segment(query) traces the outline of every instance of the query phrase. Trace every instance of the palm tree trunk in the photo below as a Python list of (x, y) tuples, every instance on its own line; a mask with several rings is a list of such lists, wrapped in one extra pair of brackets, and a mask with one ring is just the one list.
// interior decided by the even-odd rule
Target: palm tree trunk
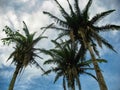
[(92, 47), (91, 48), (90, 44), (88, 44), (88, 49), (90, 53), (93, 63), (95, 70), (98, 81), (100, 89), (101, 90), (108, 90), (108, 89), (103, 76), (99, 66), (96, 60)]
[(73, 80), (71, 88), (73, 90), (75, 90), (75, 87), (74, 80)]
[(16, 68), (11, 81), (9, 87), (9, 89), (7, 90), (13, 90), (16, 79), (19, 72), (21, 66), (17, 64)]

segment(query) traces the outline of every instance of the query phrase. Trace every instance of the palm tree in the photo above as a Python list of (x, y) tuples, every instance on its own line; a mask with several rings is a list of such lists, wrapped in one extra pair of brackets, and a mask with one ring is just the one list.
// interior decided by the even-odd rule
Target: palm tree
[[(92, 3), (92, 0), (89, 0), (85, 8), (81, 11), (79, 7), (79, 0), (73, 0), (75, 1), (74, 6), (74, 10), (73, 8), (69, 1), (70, 0), (67, 0), (69, 6), (70, 12), (70, 14), (66, 12), (64, 8), (61, 6), (57, 0), (54, 0), (59, 7), (61, 13), (64, 19), (65, 20), (63, 20), (58, 17), (54, 15), (49, 12), (44, 11), (43, 13), (49, 16), (53, 19), (55, 20), (58, 25), (50, 24), (50, 26), (49, 28), (63, 31), (60, 33), (57, 39), (62, 37), (66, 35), (70, 36), (71, 41), (74, 43), (75, 41), (79, 41), (81, 45), (82, 48), (83, 46), (83, 51), (87, 49), (88, 50), (89, 50), (91, 57), (93, 61), (93, 63), (98, 81), (100, 88), (100, 90), (108, 90), (108, 89), (103, 76), (100, 70), (100, 68), (96, 60), (95, 53), (98, 57), (99, 55), (99, 53), (96, 46), (98, 45), (99, 46), (102, 48), (102, 44), (109, 48), (110, 49), (116, 52), (111, 44), (100, 35), (99, 36), (99, 32), (106, 32), (114, 30), (120, 30), (120, 26), (111, 24), (109, 24), (102, 26), (97, 26), (97, 22), (104, 18), (106, 16), (110, 14), (116, 10), (110, 10), (97, 14), (91, 19), (89, 19), (89, 14), (88, 12), (90, 7)], [(47, 27), (44, 27), (41, 29), (45, 28)]]
[(75, 90), (75, 82), (76, 84), (77, 85), (79, 90), (81, 90), (81, 86), (80, 82), (79, 77), (81, 74), (86, 74), (91, 76), (97, 80), (95, 76), (88, 72), (86, 71), (89, 70), (94, 70), (94, 68), (92, 68), (88, 65), (93, 62), (90, 61), (92, 60), (87, 61), (83, 60), (85, 61), (78, 60), (76, 60), (81, 58), (77, 58), (78, 54), (78, 52), (77, 45), (75, 45), (74, 49), (69, 43), (65, 44), (62, 44), (55, 41), (51, 41), (56, 45), (56, 48), (55, 49), (45, 50), (46, 49), (41, 49), (41, 53), (42, 52), (45, 54), (50, 56), (51, 58), (45, 61), (44, 64), (54, 64), (55, 66), (46, 71), (44, 74), (48, 74), (52, 72), (55, 72), (56, 76), (55, 75), (54, 84), (61, 76), (63, 79), (63, 86), (64, 90), (66, 90), (66, 83), (68, 87), (71, 90)]
[(18, 75), (23, 69), (24, 68), (25, 68), (29, 65), (34, 65), (32, 64), (37, 65), (35, 66), (41, 68), (42, 71), (44, 71), (40, 65), (35, 61), (35, 57), (37, 57), (42, 58), (36, 54), (39, 53), (35, 51), (39, 51), (39, 48), (35, 48), (34, 46), (43, 38), (46, 38), (42, 36), (41, 35), (36, 38), (34, 38), (35, 34), (35, 32), (31, 34), (30, 34), (28, 29), (25, 23), (26, 22), (22, 22), (24, 23), (24, 27), (23, 29), (25, 33), (25, 35), (20, 34), (18, 31), (15, 31), (15, 32), (12, 30), (7, 26), (6, 25), (5, 29), (2, 30), (5, 31), (5, 32), (7, 36), (7, 38), (3, 38), (2, 41), (3, 39), (4, 44), (11, 44), (12, 42), (15, 43), (14, 51), (11, 53), (8, 59), (8, 60), (12, 58), (13, 58), (12, 63), (14, 63), (16, 67), (16, 68), (10, 83), (9, 88), (8, 90), (13, 90), (16, 79)]

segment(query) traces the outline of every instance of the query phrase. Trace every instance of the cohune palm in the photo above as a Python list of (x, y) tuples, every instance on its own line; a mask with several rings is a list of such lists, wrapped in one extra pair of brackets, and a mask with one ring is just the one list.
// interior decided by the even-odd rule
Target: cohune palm
[[(89, 50), (93, 63), (95, 70), (99, 85), (100, 89), (101, 90), (108, 90), (108, 89), (103, 76), (101, 72), (100, 68), (96, 60), (95, 53), (98, 57), (99, 55), (99, 53), (96, 46), (98, 45), (99, 46), (102, 48), (102, 44), (109, 48), (110, 49), (114, 51), (115, 51), (111, 44), (110, 44), (98, 33), (101, 32), (106, 32), (114, 30), (120, 30), (120, 26), (116, 25), (109, 24), (102, 26), (97, 26), (97, 24), (95, 24), (106, 16), (110, 14), (116, 10), (109, 10), (96, 15), (91, 19), (89, 19), (89, 14), (88, 12), (90, 7), (92, 3), (92, 0), (89, 0), (85, 8), (81, 11), (79, 7), (79, 0), (74, 0), (74, 10), (73, 8), (69, 1), (70, 0), (67, 0), (69, 6), (70, 12), (70, 14), (66, 12), (64, 8), (61, 6), (57, 0), (54, 0), (59, 7), (61, 13), (64, 19), (65, 20), (63, 20), (56, 16), (48, 12), (44, 11), (43, 13), (49, 16), (53, 19), (55, 20), (58, 25), (51, 24), (49, 25), (51, 29), (62, 30), (63, 32), (59, 34), (58, 38), (57, 39), (62, 37), (66, 35), (70, 36), (71, 41), (74, 43), (77, 41), (79, 41), (81, 45), (81, 49), (82, 48), (84, 49), (81, 51)], [(42, 28), (46, 28), (46, 27), (44, 27)], [(81, 52), (80, 52), (78, 53), (83, 53)], [(59, 25), (60, 27), (57, 26)], [(86, 53), (85, 51), (84, 54)], [(47, 28), (48, 29), (48, 26)]]
[(34, 37), (35, 33), (30, 34), (28, 29), (25, 23), (23, 22), (24, 23), (24, 27), (23, 29), (25, 33), (25, 36), (21, 34), (17, 31), (15, 31), (15, 32), (11, 30), (8, 26), (4, 27), (6, 28), (2, 30), (5, 31), (5, 32), (7, 36), (7, 38), (3, 38), (2, 41), (3, 39), (4, 44), (11, 44), (11, 42), (15, 43), (14, 51), (11, 54), (8, 59), (8, 60), (12, 58), (13, 58), (12, 63), (14, 63), (16, 67), (15, 71), (13, 75), (12, 79), (10, 83), (9, 88), (8, 90), (13, 90), (16, 79), (18, 75), (23, 69), (24, 68), (29, 65), (34, 65), (32, 64), (37, 65), (35, 66), (41, 68), (42, 71), (44, 71), (40, 65), (35, 61), (35, 57), (37, 57), (42, 58), (38, 56), (36, 52), (37, 51), (39, 51), (39, 48), (34, 48), (34, 47), (42, 38), (46, 38), (40, 35), (39, 37), (38, 37), (34, 39)]
[[(89, 70), (94, 70), (94, 68), (91, 68), (89, 65), (92, 63), (91, 60), (87, 61), (86, 60), (82, 61), (81, 62), (80, 58), (77, 58), (78, 54), (78, 50), (76, 44), (74, 48), (72, 47), (71, 46), (71, 45), (67, 43), (67, 44), (62, 45), (59, 43), (55, 41), (51, 41), (57, 46), (55, 47), (57, 48), (48, 50), (42, 49), (41, 48), (41, 52), (46, 53), (44, 54), (48, 55), (52, 57), (43, 63), (46, 64), (54, 64), (55, 66), (50, 69), (43, 74), (48, 74), (52, 72), (55, 72), (56, 76), (54, 82), (55, 83), (61, 76), (63, 79), (63, 86), (64, 90), (67, 90), (66, 85), (67, 83), (68, 88), (71, 90), (75, 90), (75, 82), (76, 84), (77, 85), (79, 90), (81, 90), (81, 86), (80, 81), (79, 79), (80, 75), (85, 74), (89, 75), (96, 79), (97, 80), (95, 76), (88, 72), (86, 71)], [(78, 59), (80, 60), (77, 60)]]

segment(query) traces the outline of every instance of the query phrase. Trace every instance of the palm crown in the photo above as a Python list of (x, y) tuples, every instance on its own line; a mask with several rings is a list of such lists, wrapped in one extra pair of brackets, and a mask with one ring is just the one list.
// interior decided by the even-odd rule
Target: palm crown
[(12, 42), (16, 44), (17, 45), (13, 48), (15, 49), (8, 59), (8, 60), (13, 57), (13, 59), (12, 63), (19, 64), (21, 64), (21, 70), (24, 66), (25, 67), (29, 64), (36, 64), (36, 66), (40, 66), (39, 65), (35, 60), (35, 56), (36, 57), (42, 58), (38, 56), (35, 52), (36, 51), (40, 49), (38, 48), (34, 48), (34, 46), (43, 38), (47, 38), (40, 35), (39, 37), (38, 37), (34, 39), (35, 32), (31, 34), (30, 34), (26, 25), (24, 21), (23, 24), (24, 22), (24, 27), (23, 29), (25, 33), (25, 36), (19, 33), (18, 31), (14, 32), (7, 26), (6, 27), (4, 30), (6, 32), (7, 36), (7, 38), (4, 38), (2, 39), (5, 44), (10, 44)]
[[(91, 42), (92, 45), (96, 45), (94, 41), (98, 42), (98, 44), (101, 48), (102, 47), (102, 43), (103, 44), (109, 48), (115, 51), (111, 44), (109, 44), (107, 40), (106, 40), (98, 34), (100, 33), (98, 32), (101, 32), (113, 30), (119, 30), (120, 28), (120, 26), (116, 25), (108, 24), (104, 26), (98, 27), (100, 26), (96, 26), (96, 23), (114, 11), (116, 10), (110, 10), (97, 14), (91, 19), (89, 19), (89, 14), (88, 12), (90, 7), (92, 3), (92, 0), (89, 0), (89, 1), (84, 9), (84, 10), (81, 11), (79, 7), (79, 0), (75, 0), (74, 6), (74, 10), (69, 1), (70, 0), (67, 0), (69, 6), (70, 12), (70, 14), (68, 14), (65, 10), (59, 3), (57, 0), (54, 0), (57, 4), (59, 7), (61, 13), (64, 18), (64, 20), (62, 20), (56, 16), (55, 16), (52, 14), (48, 12), (45, 11), (42, 13), (46, 14), (55, 20), (57, 24), (61, 26), (62, 27), (59, 27), (55, 25), (52, 24), (50, 28), (64, 31), (58, 35), (59, 38), (65, 35), (70, 35), (72, 40), (79, 40), (82, 44), (83, 42), (85, 47), (86, 43), (85, 45), (86, 42)], [(42, 27), (45, 28), (47, 27)], [(72, 35), (71, 33), (72, 31)]]
[(4, 27), (6, 28), (2, 30), (5, 31), (5, 32), (7, 36), (7, 38), (3, 38), (2, 41), (3, 39), (4, 44), (11, 44), (12, 42), (15, 43), (14, 51), (11, 54), (8, 59), (8, 60), (12, 58), (13, 58), (12, 63), (14, 63), (16, 65), (16, 69), (14, 73), (13, 77), (10, 83), (9, 90), (13, 90), (14, 84), (17, 76), (23, 69), (24, 68), (29, 65), (33, 65), (33, 64), (37, 66), (35, 67), (39, 67), (42, 71), (44, 71), (42, 67), (35, 61), (35, 57), (37, 57), (41, 58), (41, 57), (37, 55), (36, 51), (38, 51), (41, 49), (33, 47), (43, 38), (47, 38), (42, 36), (41, 35), (34, 39), (35, 33), (35, 32), (31, 34), (30, 34), (28, 29), (25, 23), (26, 22), (22, 22), (24, 23), (24, 27), (23, 29), (25, 33), (25, 35), (23, 35), (17, 31), (15, 31), (15, 32), (11, 30), (8, 26)]
[[(65, 20), (63, 20), (56, 16), (48, 12), (44, 11), (43, 13), (49, 16), (56, 21), (56, 22), (60, 27), (56, 26), (58, 25), (51, 24), (50, 23), (49, 28), (59, 30), (62, 30), (63, 32), (59, 34), (58, 38), (57, 39), (62, 37), (66, 35), (69, 35), (71, 40), (74, 45), (75, 41), (79, 41), (81, 45), (81, 50), (78, 51), (79, 55), (78, 55), (79, 57), (82, 52), (84, 56), (86, 54), (86, 50), (89, 50), (91, 57), (93, 61), (93, 63), (98, 81), (100, 88), (100, 90), (108, 90), (102, 74), (100, 70), (100, 68), (96, 60), (94, 53), (98, 56), (100, 57), (99, 53), (96, 46), (97, 46), (98, 44), (101, 49), (103, 44), (110, 49), (116, 52), (111, 44), (99, 34), (99, 32), (103, 32), (113, 30), (120, 30), (120, 26), (111, 24), (109, 24), (102, 26), (97, 26), (97, 24), (95, 24), (106, 16), (110, 14), (116, 10), (110, 10), (97, 14), (91, 19), (89, 19), (89, 14), (88, 12), (90, 7), (92, 3), (92, 0), (89, 0), (85, 8), (81, 11), (79, 7), (79, 0), (74, 0), (74, 9), (72, 6), (69, 1), (70, 0), (67, 0), (69, 6), (70, 12), (70, 14), (66, 12), (64, 8), (61, 6), (57, 0), (54, 0), (59, 7), (61, 13), (64, 19)], [(48, 29), (48, 27), (42, 27), (47, 29)]]
[(85, 71), (88, 70), (94, 70), (94, 69), (89, 67), (89, 64), (92, 63), (91, 60), (87, 61), (76, 60), (76, 59), (80, 59), (81, 58), (76, 58), (78, 54), (77, 45), (76, 47), (76, 44), (74, 48), (69, 45), (68, 43), (63, 45), (62, 45), (59, 43), (55, 41), (51, 41), (57, 46), (55, 47), (57, 48), (48, 50), (42, 49), (41, 48), (41, 52), (45, 53), (47, 55), (51, 56), (51, 58), (45, 61), (44, 64), (55, 64), (55, 67), (53, 67), (44, 73), (45, 74), (49, 74), (50, 72), (54, 72), (56, 73), (56, 77), (55, 78), (54, 83), (61, 77), (63, 77), (63, 84), (64, 90), (66, 90), (66, 80), (67, 82), (68, 88), (72, 89), (70, 90), (75, 90), (75, 82), (78, 85), (79, 89), (80, 90), (81, 90), (80, 80), (79, 79), (79, 75), (84, 74), (86, 74), (91, 76), (97, 80), (95, 76), (88, 72)]

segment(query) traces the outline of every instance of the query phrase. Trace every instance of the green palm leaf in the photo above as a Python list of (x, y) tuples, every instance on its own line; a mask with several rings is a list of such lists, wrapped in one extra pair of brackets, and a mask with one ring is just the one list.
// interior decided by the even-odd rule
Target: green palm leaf
[(67, 26), (66, 22), (60, 19), (52, 14), (48, 12), (44, 12), (46, 11), (42, 12), (47, 15), (56, 21), (56, 23), (57, 23), (62, 26)]
[(97, 81), (99, 80), (92, 74), (88, 72), (83, 72), (86, 74), (92, 77)]
[(58, 72), (56, 76), (55, 75), (54, 84), (63, 74), (63, 72)]
[(23, 29), (24, 31), (26, 36), (29, 36), (30, 34), (29, 35), (29, 31), (27, 27), (27, 26), (23, 20), (24, 28)]
[(61, 14), (67, 19), (69, 17), (70, 17), (66, 11), (64, 9), (59, 3), (57, 0), (54, 0), (59, 7), (60, 9)]
[(104, 18), (106, 16), (110, 14), (116, 10), (109, 10), (104, 12), (103, 12), (99, 14), (98, 14), (95, 16), (90, 20), (91, 24), (93, 24)]
[(83, 11), (83, 16), (87, 21), (89, 17), (88, 15), (88, 11), (92, 3), (92, 0), (89, 0), (84, 10)]

